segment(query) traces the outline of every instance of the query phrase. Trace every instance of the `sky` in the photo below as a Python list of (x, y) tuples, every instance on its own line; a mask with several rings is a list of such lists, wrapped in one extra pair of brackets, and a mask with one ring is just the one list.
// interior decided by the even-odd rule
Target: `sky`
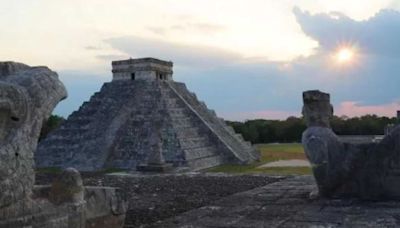
[(54, 113), (66, 117), (75, 110), (105, 83), (111, 80), (111, 61), (130, 58), (151, 57), (174, 61), (174, 79), (183, 83), (220, 116), (229, 120), (242, 120), (259, 118), (278, 119), (301, 115), (302, 91), (316, 89), (330, 93), (336, 115), (357, 116), (368, 114), (376, 114), (382, 116), (394, 116), (396, 111), (400, 109), (400, 6), (400, 0), (340, 0), (331, 1), (321, 0), (132, 0), (16, 0), (10, 1), (0, 0), (0, 25), (2, 29), (0, 36), (0, 61), (15, 61), (33, 65), (45, 65), (56, 71), (68, 90), (69, 97), (58, 105)]

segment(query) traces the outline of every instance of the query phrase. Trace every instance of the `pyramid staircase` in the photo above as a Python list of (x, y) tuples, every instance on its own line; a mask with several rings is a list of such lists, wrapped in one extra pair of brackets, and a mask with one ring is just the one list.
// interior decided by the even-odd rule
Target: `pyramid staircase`
[(93, 171), (111, 168), (133, 169), (148, 162), (149, 155), (155, 151), (150, 141), (151, 136), (154, 131), (160, 131), (161, 152), (166, 163), (172, 164), (176, 167), (187, 167), (191, 170), (199, 170), (227, 163), (246, 164), (258, 160), (259, 154), (255, 149), (221, 119), (192, 93), (186, 88), (185, 84), (167, 80), (117, 80), (107, 83), (76, 111), (72, 113), (60, 127), (39, 143), (35, 158), (37, 167), (73, 167), (81, 171)]

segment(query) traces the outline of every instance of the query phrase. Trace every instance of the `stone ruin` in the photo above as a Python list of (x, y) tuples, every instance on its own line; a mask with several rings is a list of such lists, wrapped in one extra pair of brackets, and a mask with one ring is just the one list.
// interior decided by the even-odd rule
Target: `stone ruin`
[(112, 61), (113, 80), (107, 83), (76, 111), (72, 113), (62, 125), (41, 142), (35, 155), (36, 163), (38, 167), (73, 167), (82, 171), (94, 171), (112, 168), (163, 171), (173, 168), (191, 170), (199, 170), (227, 163), (247, 164), (259, 159), (259, 153), (238, 134), (202, 102), (198, 100), (195, 94), (188, 91), (184, 83), (175, 82), (172, 76), (173, 72), (172, 68), (173, 63), (151, 58)]
[(303, 133), (302, 140), (306, 155), (312, 165), (312, 169), (318, 188), (319, 195), (323, 197), (333, 198), (354, 197), (371, 200), (392, 199), (400, 199), (400, 126), (398, 125), (386, 136), (380, 142), (372, 143), (355, 143), (343, 142), (332, 130), (330, 126), (330, 119), (333, 115), (333, 109), (330, 103), (330, 95), (319, 91), (307, 91), (303, 93), (303, 113), (308, 129)]
[(35, 175), (33, 154), (36, 149), (37, 143), (42, 125), (47, 119), (58, 102), (67, 96), (64, 86), (58, 79), (57, 74), (46, 67), (30, 67), (24, 64), (12, 62), (0, 62), (0, 227), (35, 227), (39, 228), (62, 227), (74, 228), (79, 227), (122, 227), (125, 214), (125, 203), (118, 197), (117, 189), (96, 187), (83, 187), (79, 172), (73, 169), (68, 169), (50, 186), (34, 186)]

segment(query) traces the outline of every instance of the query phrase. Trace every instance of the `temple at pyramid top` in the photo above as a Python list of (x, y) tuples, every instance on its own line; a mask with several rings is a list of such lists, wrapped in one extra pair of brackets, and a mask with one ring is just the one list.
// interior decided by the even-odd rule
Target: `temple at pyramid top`
[(113, 80), (146, 80), (150, 81), (161, 80), (172, 80), (172, 76), (173, 72), (172, 70), (173, 64), (172, 62), (165, 61), (153, 58), (141, 58), (139, 59), (133, 59), (114, 61), (112, 62), (112, 66)]
[(113, 168), (136, 170), (144, 170), (161, 171), (169, 168), (193, 170), (199, 170), (223, 164), (246, 164), (259, 160), (259, 153), (247, 142), (211, 110), (191, 92), (186, 88), (185, 84), (172, 80), (172, 69), (173, 63), (151, 58), (143, 58), (118, 61), (112, 61), (113, 80), (104, 84), (99, 92), (94, 93), (89, 101), (84, 102), (78, 110), (73, 112), (60, 126), (39, 143), (35, 156), (36, 167), (57, 167), (62, 168), (73, 167), (81, 171), (94, 171)]

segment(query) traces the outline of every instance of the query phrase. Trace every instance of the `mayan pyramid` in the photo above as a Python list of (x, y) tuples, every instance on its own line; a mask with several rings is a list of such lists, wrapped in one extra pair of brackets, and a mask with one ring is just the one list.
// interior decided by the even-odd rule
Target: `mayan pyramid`
[(238, 134), (202, 102), (198, 100), (195, 94), (190, 92), (183, 83), (173, 81), (172, 74), (173, 63), (151, 58), (140, 58), (112, 62), (113, 81), (107, 83), (76, 111), (72, 113), (64, 123), (39, 144), (35, 157), (37, 167), (74, 167), (82, 171), (93, 171), (113, 168), (128, 169), (132, 170), (150, 163), (164, 163), (176, 167), (186, 167), (190, 170), (198, 170), (228, 163), (245, 164), (258, 160), (259, 156), (258, 152)]

